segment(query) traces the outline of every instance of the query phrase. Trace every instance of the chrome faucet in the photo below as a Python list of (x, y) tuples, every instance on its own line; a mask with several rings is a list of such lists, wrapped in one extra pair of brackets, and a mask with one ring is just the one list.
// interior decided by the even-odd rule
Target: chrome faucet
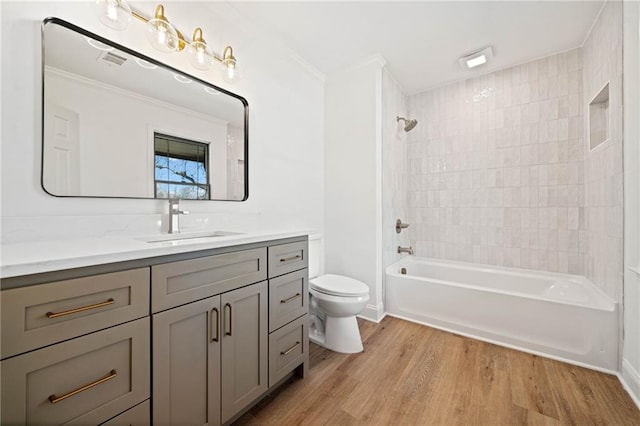
[(405, 229), (409, 227), (410, 225), (401, 221), (401, 219), (397, 219), (395, 226), (396, 233), (400, 233), (402, 229)]
[(412, 255), (414, 254), (413, 250), (411, 246), (407, 247), (404, 247), (398, 246), (397, 251), (397, 253), (406, 253), (410, 255)]
[(190, 211), (181, 211), (179, 208), (179, 199), (169, 198), (169, 225), (168, 232), (169, 234), (180, 233), (179, 220), (179, 215), (188, 215)]

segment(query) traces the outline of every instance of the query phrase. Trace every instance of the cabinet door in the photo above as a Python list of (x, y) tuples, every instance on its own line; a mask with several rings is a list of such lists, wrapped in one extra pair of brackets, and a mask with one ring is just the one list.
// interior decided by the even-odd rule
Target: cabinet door
[(152, 319), (153, 327), (153, 424), (160, 425), (168, 424), (177, 425), (216, 425), (220, 423), (220, 310), (220, 296), (216, 296), (153, 315)]
[(268, 323), (268, 292), (267, 281), (238, 289), (222, 295), (221, 306), (223, 314), (222, 331), (222, 421), (226, 422), (266, 391), (268, 387)]

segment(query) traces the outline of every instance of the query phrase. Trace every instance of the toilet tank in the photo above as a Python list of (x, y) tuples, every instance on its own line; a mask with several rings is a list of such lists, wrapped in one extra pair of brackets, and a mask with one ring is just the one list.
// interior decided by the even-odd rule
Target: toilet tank
[(318, 276), (320, 272), (321, 246), (322, 239), (320, 234), (309, 235), (308, 247), (308, 257), (309, 279), (314, 278)]

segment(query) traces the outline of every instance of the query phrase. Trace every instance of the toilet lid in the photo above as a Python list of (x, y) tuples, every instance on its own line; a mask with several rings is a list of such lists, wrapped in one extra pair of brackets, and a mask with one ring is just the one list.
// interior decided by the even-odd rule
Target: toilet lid
[(369, 294), (369, 289), (367, 285), (360, 281), (347, 277), (338, 275), (328, 274), (310, 280), (310, 287), (314, 290), (326, 294), (340, 296), (363, 296)]

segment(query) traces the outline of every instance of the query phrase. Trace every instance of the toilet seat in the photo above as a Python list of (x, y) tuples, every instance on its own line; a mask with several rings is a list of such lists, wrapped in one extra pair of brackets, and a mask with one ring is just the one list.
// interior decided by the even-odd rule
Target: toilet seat
[(362, 282), (355, 279), (343, 276), (331, 274), (326, 274), (310, 280), (310, 288), (320, 293), (323, 293), (328, 295), (348, 297), (369, 296), (369, 289), (367, 285)]

